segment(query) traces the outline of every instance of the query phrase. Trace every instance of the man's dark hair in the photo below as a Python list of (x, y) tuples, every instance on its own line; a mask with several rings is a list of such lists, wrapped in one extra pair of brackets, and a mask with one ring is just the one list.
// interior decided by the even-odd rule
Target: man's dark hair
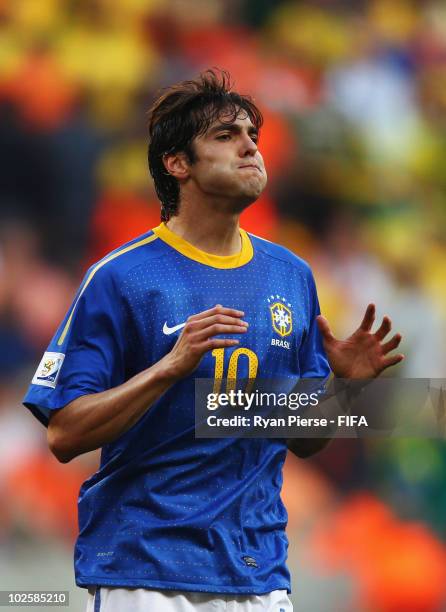
[(224, 123), (231, 124), (242, 114), (250, 118), (257, 131), (261, 128), (263, 121), (262, 115), (250, 96), (242, 95), (231, 90), (231, 78), (228, 72), (214, 69), (201, 73), (197, 79), (183, 81), (164, 90), (148, 111), (149, 123), (149, 138), (148, 157), (149, 169), (154, 181), (156, 191), (161, 203), (161, 220), (166, 221), (178, 212), (180, 190), (178, 180), (167, 172), (162, 158), (169, 153), (183, 152), (192, 164), (196, 159), (192, 144), (195, 138), (206, 133), (212, 123), (219, 119)]

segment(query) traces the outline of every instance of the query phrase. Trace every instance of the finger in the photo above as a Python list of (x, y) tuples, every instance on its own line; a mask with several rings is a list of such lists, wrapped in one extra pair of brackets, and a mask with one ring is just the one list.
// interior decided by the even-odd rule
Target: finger
[(334, 341), (335, 339), (334, 335), (333, 335), (329, 326), (329, 324), (326, 318), (321, 315), (320, 315), (316, 317), (316, 320), (324, 341), (329, 343)]
[(395, 334), (390, 340), (382, 345), (382, 351), (383, 355), (385, 355), (396, 348), (397, 348), (401, 341), (402, 337), (400, 334)]
[(391, 321), (389, 317), (388, 316), (384, 316), (381, 325), (374, 335), (380, 341), (382, 341), (387, 334), (388, 334), (391, 329)]
[(387, 357), (383, 362), (383, 370), (387, 368), (397, 364), (401, 362), (406, 357), (402, 354), (398, 354), (396, 355)]
[(214, 314), (214, 315), (188, 322), (187, 325), (190, 331), (198, 331), (205, 328), (215, 324), (222, 324), (231, 325), (242, 326), (247, 328), (249, 326), (248, 322), (240, 320), (239, 318), (233, 317), (227, 315), (219, 314)]
[(238, 345), (240, 340), (234, 339), (209, 338), (197, 346), (198, 350), (203, 354), (208, 351), (217, 348), (224, 348)]
[(360, 325), (360, 329), (364, 331), (370, 331), (371, 328), (375, 319), (375, 305), (372, 303), (368, 305), (366, 310), (362, 321)]
[(218, 304), (212, 308), (193, 315), (188, 318), (188, 321), (195, 321), (200, 319), (205, 318), (211, 315), (221, 314), (236, 317), (240, 317), (244, 316), (244, 312), (240, 310), (231, 308), (224, 307), (220, 304)]
[(217, 324), (210, 325), (199, 331), (197, 333), (194, 340), (199, 342), (207, 339), (211, 337), (223, 334), (237, 334), (242, 333), (242, 334), (247, 332), (247, 327), (240, 325), (230, 325), (215, 323)]

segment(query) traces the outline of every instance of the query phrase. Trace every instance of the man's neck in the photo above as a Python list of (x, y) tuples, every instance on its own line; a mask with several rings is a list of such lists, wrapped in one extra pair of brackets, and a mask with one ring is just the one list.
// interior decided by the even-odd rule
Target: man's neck
[(172, 217), (167, 223), (167, 227), (173, 232), (185, 240), (201, 250), (214, 255), (226, 256), (235, 255), (241, 251), (241, 240), (239, 228), (239, 214), (230, 214), (213, 211), (207, 211), (207, 216), (201, 215), (200, 217), (196, 211), (190, 211), (186, 207), (177, 215)]

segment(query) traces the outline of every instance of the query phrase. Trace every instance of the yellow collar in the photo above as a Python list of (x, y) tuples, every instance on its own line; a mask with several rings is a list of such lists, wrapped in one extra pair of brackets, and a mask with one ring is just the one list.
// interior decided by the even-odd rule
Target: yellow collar
[(216, 268), (227, 269), (240, 267), (248, 263), (253, 258), (253, 248), (250, 240), (247, 234), (244, 230), (240, 229), (242, 245), (241, 251), (235, 255), (223, 256), (212, 254), (202, 251), (174, 233), (163, 223), (152, 230), (161, 239), (183, 255), (202, 264)]

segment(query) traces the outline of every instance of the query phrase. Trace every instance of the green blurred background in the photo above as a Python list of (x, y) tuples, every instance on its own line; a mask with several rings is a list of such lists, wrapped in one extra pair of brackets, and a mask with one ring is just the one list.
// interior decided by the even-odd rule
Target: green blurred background
[[(270, 179), (266, 194), (242, 216), (245, 229), (287, 246), (311, 263), (316, 277), (322, 309), (340, 337), (355, 328), (368, 301), (376, 301), (379, 315), (389, 314), (404, 337), (405, 362), (395, 374), (408, 377), (446, 378), (446, 5), (444, 1), (378, 0), (374, 1), (188, 0), (0, 0), (0, 461), (0, 589), (71, 589), (70, 612), (83, 612), (87, 595), (73, 584), (72, 547), (76, 532), (76, 497), (81, 482), (97, 468), (96, 452), (62, 466), (48, 454), (44, 429), (19, 404), (42, 353), (62, 317), (87, 266), (118, 245), (159, 223), (159, 208), (146, 166), (146, 111), (158, 89), (214, 66), (231, 71), (237, 91), (252, 94), (266, 116), (260, 140)], [(313, 460), (287, 460), (283, 495), (289, 511), (290, 565), (293, 576), (293, 600), (296, 612), (440, 612), (446, 610), (446, 450), (442, 440), (403, 439), (373, 441), (337, 440)]]

